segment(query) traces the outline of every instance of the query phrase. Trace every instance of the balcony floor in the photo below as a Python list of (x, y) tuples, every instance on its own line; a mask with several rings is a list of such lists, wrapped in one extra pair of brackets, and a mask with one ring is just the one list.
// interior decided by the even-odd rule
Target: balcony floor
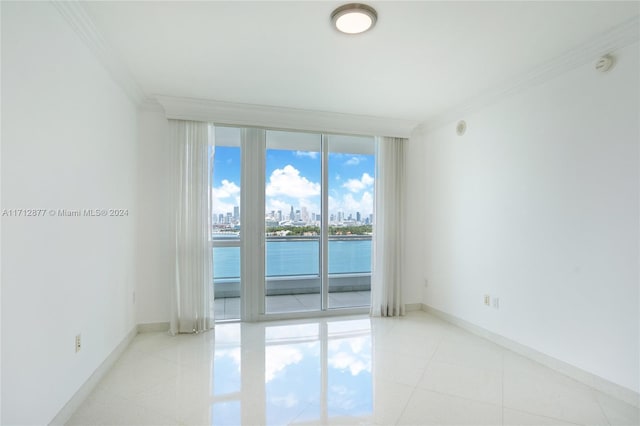
[[(278, 313), (308, 311), (318, 310), (320, 306), (320, 294), (298, 294), (294, 295), (284, 295), (266, 296), (266, 303), (267, 313)], [(352, 291), (350, 292), (333, 292), (329, 294), (329, 308), (361, 307), (370, 305), (370, 291)], [(239, 319), (240, 315), (240, 297), (233, 297), (231, 298), (220, 298), (215, 300), (215, 314), (216, 320), (235, 319)]]

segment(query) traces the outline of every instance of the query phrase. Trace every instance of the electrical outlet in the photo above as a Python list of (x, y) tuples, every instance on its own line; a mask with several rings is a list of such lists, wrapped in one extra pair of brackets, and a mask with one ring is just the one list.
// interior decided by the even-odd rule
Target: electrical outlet
[(484, 303), (486, 306), (490, 306), (491, 304), (491, 300), (490, 295), (486, 294), (484, 296)]
[(76, 353), (80, 351), (81, 349), (81, 335), (79, 334), (75, 336), (75, 351)]
[(499, 299), (498, 297), (494, 297), (493, 300), (493, 308), (495, 309), (499, 309)]

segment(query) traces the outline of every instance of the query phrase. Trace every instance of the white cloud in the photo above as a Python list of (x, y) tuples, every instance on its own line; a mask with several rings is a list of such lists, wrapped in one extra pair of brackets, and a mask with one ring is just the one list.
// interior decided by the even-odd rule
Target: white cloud
[(218, 187), (212, 187), (212, 194), (214, 198), (223, 199), (228, 198), (240, 192), (240, 187), (233, 182), (231, 182), (226, 179), (222, 181), (222, 186)]
[(334, 341), (329, 343), (329, 351), (328, 364), (332, 367), (340, 370), (344, 370), (348, 369), (353, 376), (356, 376), (362, 372), (371, 372), (371, 342), (369, 338), (361, 337)]
[(352, 157), (348, 160), (343, 164), (350, 166), (353, 165), (359, 165), (361, 161), (359, 157)]
[(278, 374), (284, 370), (290, 365), (299, 363), (304, 357), (301, 351), (294, 347), (285, 345), (283, 346), (267, 346), (265, 349), (265, 383), (267, 383), (274, 379)]
[(370, 214), (373, 213), (373, 196), (371, 192), (365, 191), (359, 199), (354, 197), (354, 195), (350, 193), (344, 194), (341, 198), (329, 196), (329, 212), (334, 215), (338, 212), (342, 212), (346, 214), (354, 214), (359, 211), (364, 219)]
[(371, 364), (370, 359), (366, 359), (366, 357), (359, 358), (347, 352), (339, 352), (328, 358), (328, 364), (335, 369), (342, 370), (348, 369), (352, 376), (356, 376), (363, 371), (371, 372)]
[(284, 397), (274, 396), (270, 397), (269, 402), (276, 406), (284, 407), (287, 408), (291, 408), (296, 406), (300, 403), (298, 399), (294, 393), (289, 393)]
[(359, 211), (360, 203), (355, 199), (354, 198), (352, 194), (346, 194), (343, 198), (343, 204), (345, 212), (354, 212)]
[[(351, 200), (351, 203), (347, 203), (350, 208), (346, 211), (360, 211), (363, 215), (367, 216), (373, 212), (373, 195), (369, 192), (364, 192), (360, 200)], [(350, 197), (351, 193), (346, 195)]]
[(342, 411), (352, 411), (362, 403), (362, 397), (358, 397), (358, 392), (353, 388), (349, 388), (343, 385), (333, 385), (329, 387), (328, 405)]
[(341, 186), (354, 193), (359, 192), (370, 186), (374, 183), (375, 179), (367, 173), (363, 173), (361, 179), (350, 179), (345, 183)]
[(278, 169), (274, 170), (269, 178), (265, 193), (268, 196), (272, 196), (283, 195), (295, 198), (302, 199), (320, 195), (320, 184), (310, 181), (306, 178), (300, 175), (300, 171), (290, 165), (286, 165), (283, 169)]
[(223, 202), (219, 200), (214, 199), (212, 205), (212, 213), (217, 216), (220, 214), (222, 214), (226, 216), (227, 213), (233, 213), (233, 208), (239, 204)]
[(292, 205), (296, 211), (304, 207), (308, 210), (309, 216), (313, 213), (320, 213), (320, 184), (310, 181), (306, 178), (300, 175), (299, 171), (288, 164), (282, 169), (273, 170), (265, 191), (266, 197), (266, 213), (281, 210), (287, 219)]
[(266, 212), (269, 213), (273, 211), (277, 212), (279, 209), (282, 213), (288, 217), (290, 210), (291, 204), (278, 199), (273, 198), (269, 198), (267, 201)]
[(226, 180), (221, 181), (221, 186), (211, 188), (212, 202), (212, 206), (214, 214), (225, 214), (228, 212), (233, 212), (234, 206), (239, 206), (240, 196), (239, 198), (240, 188), (236, 183)]
[(359, 180), (357, 179), (349, 179), (347, 182), (342, 185), (342, 187), (346, 188), (350, 191), (354, 193), (355, 193), (359, 192), (365, 188), (364, 184)]
[(298, 157), (308, 157), (312, 159), (316, 159), (317, 158), (319, 153), (318, 152), (310, 151), (296, 151), (295, 154)]
[(241, 371), (241, 349), (237, 347), (229, 349), (216, 349), (214, 354), (214, 358), (216, 362), (225, 358), (229, 358), (236, 368), (238, 373), (242, 372)]

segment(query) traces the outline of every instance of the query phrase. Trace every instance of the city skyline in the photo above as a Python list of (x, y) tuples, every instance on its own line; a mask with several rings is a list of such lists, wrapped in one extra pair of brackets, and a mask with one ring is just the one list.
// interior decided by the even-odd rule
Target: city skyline
[[(306, 208), (296, 209), (291, 205), (289, 213), (281, 210), (268, 212), (265, 213), (265, 220), (269, 226), (306, 225), (315, 225), (319, 226), (321, 221), (321, 213), (309, 212)], [(359, 212), (347, 214), (343, 212), (338, 212), (335, 214), (330, 214), (329, 219), (329, 225), (335, 225), (340, 224), (351, 225), (355, 224), (360, 225), (368, 225), (373, 223), (373, 212), (366, 217)], [(236, 224), (240, 222), (239, 206), (234, 206), (234, 212), (212, 214), (214, 224)]]
[[(310, 223), (317, 222), (321, 212), (321, 152), (268, 149), (266, 153), (265, 198), (265, 219), (291, 220), (291, 208), (295, 217), (300, 222)], [(329, 173), (329, 218), (331, 223), (342, 222), (351, 217), (353, 222), (365, 223), (372, 220), (375, 163), (373, 155), (329, 153), (328, 169)], [(235, 221), (239, 221), (240, 201), (240, 149), (236, 147), (217, 146), (214, 158), (213, 181), (211, 192), (214, 223), (218, 223), (221, 214), (226, 222), (229, 216)], [(361, 220), (357, 221), (358, 214)]]

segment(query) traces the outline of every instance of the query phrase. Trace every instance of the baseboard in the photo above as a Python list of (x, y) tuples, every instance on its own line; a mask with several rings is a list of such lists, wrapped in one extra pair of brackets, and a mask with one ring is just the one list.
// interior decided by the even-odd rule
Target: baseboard
[(433, 315), (493, 342), (507, 349), (524, 356), (591, 387), (636, 407), (640, 407), (640, 394), (610, 381), (538, 351), (534, 349), (516, 342), (510, 339), (487, 330), (474, 324), (425, 304), (421, 304), (422, 310)]
[(124, 352), (137, 333), (137, 327), (133, 327), (118, 345), (91, 375), (51, 421), (48, 425), (65, 425), (71, 417), (84, 401)]
[(169, 322), (156, 322), (158, 323), (153, 323), (137, 324), (137, 332), (140, 333), (157, 332), (161, 332), (168, 331), (170, 327)]
[(405, 304), (405, 311), (407, 312), (418, 311), (423, 310), (423, 304), (421, 303), (408, 303), (410, 304)]

